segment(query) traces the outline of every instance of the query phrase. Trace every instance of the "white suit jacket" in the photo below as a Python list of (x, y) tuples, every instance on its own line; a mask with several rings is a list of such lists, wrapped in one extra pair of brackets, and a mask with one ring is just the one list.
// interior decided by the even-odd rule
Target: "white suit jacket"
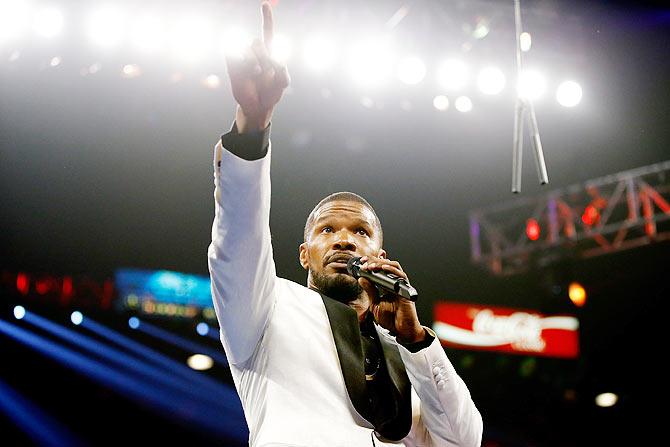
[(269, 225), (270, 201), (270, 152), (261, 160), (247, 161), (224, 149), (219, 141), (215, 147), (214, 168), (215, 194), (215, 215), (208, 255), (214, 305), (221, 330), (221, 341), (228, 357), (234, 382), (242, 403), (249, 428), (251, 446), (349, 447), (394, 445), (417, 446), (479, 446), (481, 441), (482, 420), (462, 379), (458, 376), (437, 339), (428, 347), (414, 354), (398, 344), (387, 331), (377, 326), (378, 334), (397, 345), (412, 386), (412, 428), (407, 436), (399, 443), (382, 442), (374, 434), (373, 426), (356, 411), (349, 397), (324, 304), (319, 294), (299, 284), (276, 276)]

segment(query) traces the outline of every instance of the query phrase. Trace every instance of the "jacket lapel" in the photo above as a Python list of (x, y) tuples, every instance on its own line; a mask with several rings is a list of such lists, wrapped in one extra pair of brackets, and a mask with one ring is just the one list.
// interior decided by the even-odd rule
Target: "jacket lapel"
[(319, 292), (323, 300), (335, 343), (342, 373), (349, 397), (354, 407), (360, 415), (366, 414), (366, 389), (363, 350), (361, 344), (359, 324), (356, 312), (347, 305), (330, 298)]
[(385, 425), (379, 430), (387, 439), (396, 441), (406, 437), (410, 430), (412, 422), (411, 395), (411, 383), (407, 375), (405, 367), (399, 352), (398, 346), (387, 340), (385, 336), (378, 331), (378, 336), (382, 347), (385, 362), (390, 379), (397, 391), (398, 395), (396, 410), (396, 416), (391, 423)]
[[(312, 289), (321, 295), (327, 314), (334, 339), (342, 373), (350, 400), (358, 413), (362, 416), (367, 413), (366, 387), (363, 349), (361, 343), (360, 328), (356, 312), (347, 305), (330, 298), (316, 290)], [(388, 340), (378, 330), (378, 337), (382, 347), (385, 364), (390, 378), (397, 392), (397, 397), (394, 401), (396, 406), (396, 417), (376, 428), (377, 433), (386, 439), (396, 441), (404, 438), (410, 431), (412, 422), (411, 393), (411, 384), (397, 346)]]

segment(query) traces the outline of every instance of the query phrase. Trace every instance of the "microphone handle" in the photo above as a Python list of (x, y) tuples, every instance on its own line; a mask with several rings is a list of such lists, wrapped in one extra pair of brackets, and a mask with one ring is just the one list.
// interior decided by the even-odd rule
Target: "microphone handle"
[(388, 291), (399, 295), (415, 303), (418, 298), (418, 292), (402, 278), (392, 274), (388, 274), (371, 271), (367, 271), (358, 269), (357, 275), (363, 277), (380, 287)]

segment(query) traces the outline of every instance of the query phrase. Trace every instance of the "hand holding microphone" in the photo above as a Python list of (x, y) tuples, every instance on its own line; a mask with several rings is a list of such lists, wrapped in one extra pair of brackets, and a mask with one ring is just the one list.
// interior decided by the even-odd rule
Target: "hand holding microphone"
[[(408, 283), (406, 279), (398, 275), (385, 271), (378, 271), (361, 269), (364, 264), (361, 257), (352, 257), (347, 263), (347, 271), (355, 278), (363, 277), (367, 279), (377, 286), (388, 292), (401, 296), (413, 302), (418, 299), (418, 292)], [(398, 263), (396, 268), (400, 268)], [(385, 264), (380, 267), (384, 268)]]
[[(391, 332), (400, 343), (415, 343), (425, 339), (425, 331), (418, 319), (415, 306), (415, 302), (418, 297), (418, 293), (409, 283), (407, 276), (398, 262), (385, 259), (365, 256), (352, 258), (347, 262), (347, 271), (357, 279), (370, 298), (370, 309), (377, 323)], [(387, 293), (380, 294), (380, 290)]]

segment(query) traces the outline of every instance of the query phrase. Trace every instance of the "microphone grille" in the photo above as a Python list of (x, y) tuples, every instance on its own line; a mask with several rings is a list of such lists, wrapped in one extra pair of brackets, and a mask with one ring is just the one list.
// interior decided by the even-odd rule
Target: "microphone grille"
[(347, 265), (347, 269), (348, 273), (356, 278), (360, 277), (359, 276), (359, 270), (361, 265), (360, 261), (361, 257), (353, 257), (348, 260)]

